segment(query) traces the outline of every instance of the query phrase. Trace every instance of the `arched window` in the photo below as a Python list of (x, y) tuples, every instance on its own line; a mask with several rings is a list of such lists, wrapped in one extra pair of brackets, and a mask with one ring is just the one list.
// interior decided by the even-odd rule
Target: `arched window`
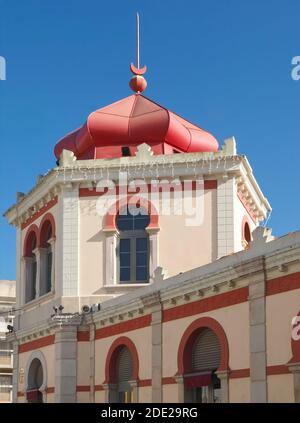
[(43, 383), (43, 378), (44, 378), (42, 365), (39, 359), (35, 358), (31, 362), (28, 374), (27, 389), (26, 395), (27, 397), (27, 401), (33, 403), (39, 403), (43, 402), (43, 398), (42, 394), (39, 390)]
[(50, 221), (46, 220), (43, 224), (41, 228), (40, 237), (40, 252), (41, 256), (40, 269), (41, 274), (40, 275), (40, 295), (43, 295), (51, 291), (52, 285), (52, 265), (53, 255), (52, 246), (49, 242), (53, 236), (53, 231), (52, 226)]
[(185, 389), (185, 402), (205, 402), (212, 403), (220, 401), (220, 381), (215, 373), (220, 364), (221, 352), (219, 340), (215, 333), (210, 328), (203, 328), (196, 337), (192, 346), (190, 358), (191, 362), (190, 366), (191, 372), (184, 375)]
[(37, 247), (37, 237), (35, 231), (30, 231), (25, 244), (25, 254), (24, 258), (25, 262), (25, 302), (29, 302), (36, 298), (36, 290), (37, 268), (37, 262), (36, 257), (34, 251)]
[(242, 245), (244, 249), (248, 249), (249, 247), (249, 245), (252, 239), (250, 227), (250, 225), (247, 217), (245, 216), (242, 222)]
[(128, 403), (132, 402), (132, 388), (130, 384), (130, 380), (132, 380), (133, 364), (131, 354), (128, 348), (125, 346), (120, 349), (117, 360), (117, 367), (116, 371), (117, 377), (117, 387), (118, 403)]
[(145, 283), (149, 281), (149, 236), (146, 229), (150, 222), (150, 217), (145, 209), (141, 207), (127, 205), (120, 209), (115, 222), (119, 232), (119, 238), (117, 247), (118, 269), (118, 277), (119, 283)]

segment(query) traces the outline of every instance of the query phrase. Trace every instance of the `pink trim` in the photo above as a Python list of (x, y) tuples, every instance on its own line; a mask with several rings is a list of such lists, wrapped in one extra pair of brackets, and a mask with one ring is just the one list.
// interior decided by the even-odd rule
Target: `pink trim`
[(55, 205), (58, 201), (58, 197), (56, 196), (51, 200), (37, 212), (32, 215), (28, 220), (21, 225), (21, 229), (24, 229), (41, 216), (47, 211)]
[(194, 315), (196, 315), (221, 308), (228, 307), (237, 304), (243, 303), (248, 301), (249, 290), (248, 287), (243, 287), (234, 290), (198, 300), (193, 302), (169, 308), (170, 309), (163, 310), (163, 323), (170, 321)]
[(149, 314), (144, 316), (143, 316), (129, 320), (124, 322), (118, 323), (102, 328), (97, 329), (95, 335), (95, 339), (101, 339), (109, 337), (116, 335), (150, 326), (151, 322), (151, 315)]
[(49, 335), (45, 337), (44, 337), (19, 345), (19, 349), (18, 352), (21, 353), (39, 349), (50, 345), (54, 344), (55, 340), (55, 335)]
[(36, 246), (38, 246), (39, 232), (39, 230), (36, 224), (32, 224), (28, 229), (26, 233), (26, 234), (23, 245), (23, 256), (25, 257), (27, 256), (28, 257), (32, 255), (32, 250), (30, 245), (29, 244), (34, 233), (36, 240)]
[[(247, 216), (244, 216), (242, 222), (241, 231), (242, 237), (242, 241), (246, 242), (248, 244), (252, 239), (250, 222)], [(246, 225), (248, 225), (250, 237), (250, 240), (247, 240), (246, 237)]]
[(246, 378), (250, 377), (250, 369), (248, 368), (244, 368), (246, 369), (240, 369), (230, 370), (229, 378), (231, 379), (240, 378)]
[(105, 367), (105, 383), (116, 383), (116, 364), (118, 355), (122, 347), (127, 347), (131, 354), (133, 365), (132, 380), (138, 380), (139, 368), (139, 362), (137, 350), (135, 344), (127, 337), (123, 336), (115, 340), (112, 344), (107, 355)]
[(196, 320), (188, 326), (181, 339), (178, 351), (178, 355), (177, 359), (178, 363), (178, 370), (177, 374), (181, 375), (185, 373), (192, 373), (191, 362), (192, 348), (197, 337), (202, 329), (207, 328), (211, 329), (215, 333), (218, 338), (220, 343), (221, 353), (221, 358), (220, 365), (218, 371), (229, 371), (229, 349), (227, 337), (223, 328), (215, 319), (208, 317), (203, 317)]
[[(137, 195), (133, 195), (119, 200), (114, 204), (111, 207), (105, 216), (103, 230), (108, 231), (117, 231), (116, 222), (116, 217), (122, 207), (128, 204), (137, 204)], [(152, 203), (142, 197), (139, 197), (138, 201), (141, 207), (145, 208), (148, 212), (150, 216), (150, 223), (146, 229), (158, 229), (158, 213), (156, 209)]]
[(256, 224), (257, 220), (256, 216), (255, 216), (250, 207), (247, 201), (244, 197), (242, 193), (239, 191), (238, 190), (237, 195), (238, 197), (245, 209), (255, 224)]
[(48, 214), (45, 214), (39, 226), (39, 240), (38, 245), (41, 247), (45, 246), (48, 240), (47, 237), (47, 229), (49, 228), (45, 227), (50, 224), (52, 229), (52, 233), (51, 237), (55, 237), (56, 231), (55, 219), (51, 213), (46, 213)]

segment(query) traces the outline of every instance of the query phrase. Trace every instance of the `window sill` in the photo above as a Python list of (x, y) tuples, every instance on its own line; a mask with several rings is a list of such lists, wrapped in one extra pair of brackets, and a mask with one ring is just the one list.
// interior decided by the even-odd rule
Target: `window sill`
[(33, 308), (41, 303), (51, 299), (53, 298), (55, 293), (54, 290), (53, 290), (41, 296), (23, 304), (23, 309), (26, 310), (32, 308)]
[(140, 288), (151, 285), (151, 282), (145, 282), (143, 283), (138, 283), (122, 284), (118, 283), (110, 285), (106, 285), (101, 288), (101, 293), (110, 294), (115, 294), (133, 291), (137, 289), (138, 288)]

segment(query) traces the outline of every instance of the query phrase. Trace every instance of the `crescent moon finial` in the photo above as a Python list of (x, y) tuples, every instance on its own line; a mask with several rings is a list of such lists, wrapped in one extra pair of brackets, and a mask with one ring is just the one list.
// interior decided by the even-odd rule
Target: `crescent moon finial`
[(141, 69), (140, 66), (140, 28), (139, 13), (137, 13), (136, 16), (136, 58), (137, 66), (135, 66), (132, 62), (130, 65), (130, 69), (134, 76), (131, 79), (129, 84), (132, 90), (138, 93), (142, 92), (146, 87), (147, 83), (145, 79), (142, 75), (144, 75), (145, 74), (147, 70), (147, 66), (145, 64)]

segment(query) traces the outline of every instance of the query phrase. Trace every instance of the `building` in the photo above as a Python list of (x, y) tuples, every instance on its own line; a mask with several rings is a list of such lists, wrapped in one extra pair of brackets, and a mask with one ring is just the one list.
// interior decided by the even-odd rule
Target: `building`
[(8, 342), (7, 338), (8, 330), (7, 326), (13, 326), (13, 320), (15, 304), (15, 281), (9, 280), (0, 280), (0, 403), (12, 402), (12, 384), (13, 362), (13, 351), (12, 342)]
[(234, 138), (227, 139), (221, 147), (213, 135), (140, 94), (146, 88), (145, 69), (131, 65), (133, 76), (130, 84), (134, 94), (90, 114), (85, 124), (58, 142), (55, 147), (57, 166), (40, 178), (28, 194), (18, 194), (17, 202), (4, 213), (9, 223), (15, 225), (17, 233), (17, 308), (12, 339), (14, 343), (14, 402), (300, 402), (300, 361), (298, 327), (300, 315), (300, 231), (276, 239), (270, 230), (259, 225), (266, 220), (271, 209), (255, 178), (246, 156), (238, 154)]

